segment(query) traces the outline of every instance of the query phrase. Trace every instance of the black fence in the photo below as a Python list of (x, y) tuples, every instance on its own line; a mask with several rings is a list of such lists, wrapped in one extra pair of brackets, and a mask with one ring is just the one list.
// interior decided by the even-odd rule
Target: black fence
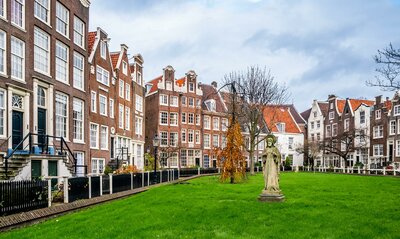
[(0, 216), (26, 211), (42, 208), (48, 207), (48, 181), (37, 181), (18, 181), (0, 182)]
[(77, 178), (72, 178), (68, 179), (69, 188), (68, 189), (68, 201), (71, 202), (81, 199), (88, 199), (89, 197), (89, 181), (87, 177), (75, 177)]
[(200, 174), (213, 174), (218, 173), (219, 170), (216, 168), (201, 168), (200, 170)]
[(113, 193), (115, 193), (130, 190), (131, 188), (131, 175), (129, 174), (122, 174), (120, 175), (114, 175), (112, 178)]
[(199, 173), (199, 169), (197, 168), (187, 168), (185, 169), (181, 169), (180, 172), (180, 177), (190, 177), (196, 175), (200, 174)]
[(101, 184), (100, 177), (98, 176), (93, 176), (95, 177), (91, 177), (91, 197), (97, 197), (101, 195), (100, 192), (100, 182)]

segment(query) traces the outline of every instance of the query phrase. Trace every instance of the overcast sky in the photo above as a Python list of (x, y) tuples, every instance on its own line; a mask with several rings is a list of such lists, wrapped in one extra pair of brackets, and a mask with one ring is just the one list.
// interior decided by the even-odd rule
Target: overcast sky
[(297, 0), (290, 1), (266, 0), (130, 0), (92, 0), (90, 14), (90, 30), (95, 30), (98, 25), (110, 35), (112, 51), (119, 50), (120, 43), (128, 44), (131, 56), (140, 52), (144, 59), (144, 79), (148, 81), (162, 74), (162, 69), (169, 64), (176, 69), (176, 77), (183, 76), (188, 70), (195, 70), (201, 82), (208, 83), (221, 80), (225, 73), (238, 70), (245, 70), (248, 65), (258, 65), (270, 68), (277, 81), (284, 83), (290, 88), (291, 100), (300, 112), (310, 107), (313, 99), (326, 100), (329, 93), (344, 98), (371, 98), (380, 94), (391, 97), (392, 93), (382, 92), (377, 88), (365, 87), (365, 81), (375, 77), (375, 65), (372, 58), (376, 51), (385, 47), (391, 42), (400, 49), (400, 0), (394, 0), (342, 0), (319, 1)]

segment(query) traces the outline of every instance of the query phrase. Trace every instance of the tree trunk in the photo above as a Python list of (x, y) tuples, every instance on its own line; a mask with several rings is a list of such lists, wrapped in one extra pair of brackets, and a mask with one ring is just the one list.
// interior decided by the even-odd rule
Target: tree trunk
[(249, 155), (250, 169), (250, 173), (251, 175), (255, 175), (254, 168), (254, 147), (251, 147), (253, 148), (249, 151)]

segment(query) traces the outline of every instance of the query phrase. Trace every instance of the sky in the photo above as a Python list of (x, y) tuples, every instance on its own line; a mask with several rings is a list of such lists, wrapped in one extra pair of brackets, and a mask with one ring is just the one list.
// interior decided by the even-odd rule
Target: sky
[(300, 112), (310, 107), (314, 99), (326, 100), (329, 94), (334, 94), (342, 98), (365, 98), (372, 99), (378, 95), (392, 97), (393, 93), (366, 86), (365, 81), (374, 79), (377, 74), (373, 57), (377, 52), (392, 43), (396, 48), (400, 48), (400, 0), (288, 0), (284, 1), (274, 0), (111, 0), (92, 0), (90, 8), (90, 30), (94, 31), (98, 26), (106, 31), (111, 39), (110, 45), (112, 51), (119, 51), (121, 43), (128, 44), (130, 56), (140, 53), (144, 59), (144, 79), (148, 81), (162, 74), (162, 69), (168, 65), (174, 66), (176, 78), (182, 77), (188, 70), (193, 70), (197, 73), (199, 81), (209, 84), (213, 81), (221, 82), (224, 75), (234, 71), (244, 71), (249, 66), (256, 65), (270, 69), (276, 81), (287, 86), (291, 94), (288, 103), (293, 103)]

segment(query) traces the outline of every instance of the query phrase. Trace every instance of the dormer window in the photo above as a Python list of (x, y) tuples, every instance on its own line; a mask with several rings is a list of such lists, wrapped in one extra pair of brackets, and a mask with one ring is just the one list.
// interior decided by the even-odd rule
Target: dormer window
[(166, 90), (167, 90), (171, 91), (172, 89), (172, 82), (168, 81), (166, 83)]
[(122, 73), (126, 75), (128, 74), (128, 65), (124, 60), (122, 63)]
[(376, 110), (375, 113), (375, 119), (381, 119), (381, 110)]
[(216, 105), (215, 100), (211, 99), (206, 101), (205, 102), (206, 106), (209, 111), (211, 111), (215, 112), (216, 110)]
[(393, 109), (394, 113), (394, 116), (396, 116), (400, 115), (400, 105), (396, 105), (396, 107), (395, 105)]
[(330, 105), (330, 109), (333, 109), (333, 102), (331, 102)]
[(101, 41), (100, 44), (100, 54), (103, 59), (106, 59), (106, 48), (107, 50), (106, 46), (106, 42), (105, 41)]
[(283, 133), (285, 132), (285, 123), (277, 123), (276, 126), (278, 130), (278, 132)]
[(189, 92), (194, 92), (194, 83), (189, 83)]

